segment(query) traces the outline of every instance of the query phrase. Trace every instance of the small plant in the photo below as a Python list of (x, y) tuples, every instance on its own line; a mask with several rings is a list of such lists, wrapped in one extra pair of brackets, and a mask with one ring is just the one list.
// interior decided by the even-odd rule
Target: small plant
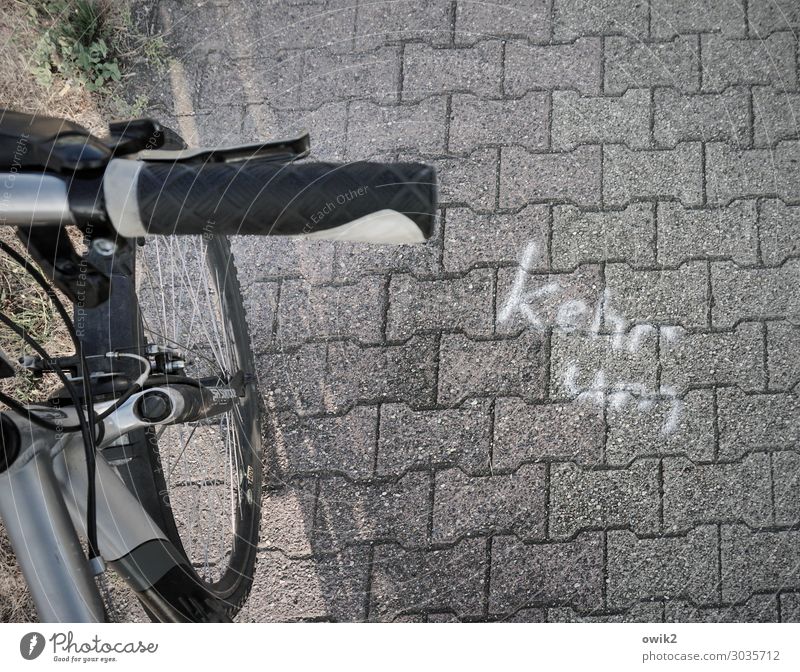
[(107, 83), (119, 81), (122, 75), (117, 57), (113, 32), (107, 24), (109, 6), (100, 0), (39, 0), (30, 4), (29, 13), (32, 20), (48, 26), (38, 41), (33, 54), (33, 73), (40, 84), (50, 87), (56, 77), (80, 84), (90, 91), (100, 91)]

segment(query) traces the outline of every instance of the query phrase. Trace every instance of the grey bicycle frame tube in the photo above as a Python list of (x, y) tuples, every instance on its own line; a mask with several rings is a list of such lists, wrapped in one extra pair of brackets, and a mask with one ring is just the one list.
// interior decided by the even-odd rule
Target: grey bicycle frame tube
[[(83, 443), (79, 432), (59, 434), (31, 423), (24, 417), (10, 412), (5, 414), (18, 427), (22, 447), (20, 454), (7, 470), (0, 474), (0, 514), (40, 618), (44, 622), (102, 622), (105, 618), (103, 604), (79, 539), (79, 534), (85, 536), (87, 476)], [(173, 412), (159, 423), (143, 423), (132, 411), (142, 393), (134, 395), (104, 421), (104, 435), (96, 458), (97, 516), (98, 546), (104, 560), (115, 561), (147, 541), (167, 538), (102, 455), (102, 449), (132, 430), (147, 424), (168, 424), (182, 412), (182, 396), (169, 388), (153, 388), (173, 399)], [(57, 411), (43, 407), (37, 410), (54, 422), (54, 414), (62, 414), (57, 420), (66, 426), (77, 423), (77, 415), (73, 407)], [(99, 413), (108, 407), (109, 403), (95, 405)]]

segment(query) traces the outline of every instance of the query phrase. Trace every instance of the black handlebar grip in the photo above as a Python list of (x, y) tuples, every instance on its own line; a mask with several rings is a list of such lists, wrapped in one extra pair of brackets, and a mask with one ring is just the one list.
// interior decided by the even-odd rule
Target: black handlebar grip
[(344, 164), (312, 162), (282, 163), (263, 161), (194, 164), (151, 162), (142, 166), (136, 188), (140, 219), (147, 233), (169, 235), (173, 234), (286, 235), (307, 234), (341, 225), (380, 210), (389, 209), (402, 213), (414, 221), (427, 238), (432, 234), (436, 205), (436, 177), (434, 168), (420, 163), (383, 163), (359, 162)]

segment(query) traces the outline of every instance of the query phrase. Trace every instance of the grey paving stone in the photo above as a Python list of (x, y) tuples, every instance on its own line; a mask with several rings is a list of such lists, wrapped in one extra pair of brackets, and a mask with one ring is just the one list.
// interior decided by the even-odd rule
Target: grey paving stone
[(349, 548), (337, 555), (304, 559), (290, 559), (279, 551), (261, 551), (258, 555), (256, 575), (248, 602), (247, 619), (257, 622), (282, 622), (306, 619), (345, 621), (359, 621), (365, 618), (366, 593), (368, 589), (368, 549)]
[(376, 470), (379, 475), (399, 474), (412, 467), (419, 466), (432, 467), (446, 465), (456, 465), (468, 473), (485, 471), (489, 464), (489, 450), (492, 439), (491, 430), (490, 400), (470, 400), (460, 408), (430, 411), (415, 411), (403, 404), (384, 404), (381, 409), (377, 463)]
[(303, 277), (313, 282), (323, 283), (332, 280), (332, 269), (333, 247), (329, 241), (299, 241), (277, 237), (234, 237), (230, 243), (240, 276), (252, 281), (268, 280), (283, 277)]
[(422, 244), (403, 245), (343, 242), (336, 243), (333, 267), (334, 277), (342, 279), (354, 279), (363, 275), (376, 274), (384, 274), (390, 272), (412, 272), (421, 276), (433, 275), (438, 271), (441, 246), (435, 239), (431, 239)]
[(372, 474), (376, 447), (377, 407), (357, 406), (343, 416), (299, 417), (292, 413), (282, 413), (272, 422), (273, 428), (271, 436), (274, 440), (272, 449), (281, 472), (286, 475), (313, 472), (336, 472), (348, 474), (352, 478), (367, 478)]
[(575, 91), (554, 91), (552, 95), (552, 145), (554, 149), (571, 149), (578, 145), (596, 143), (624, 143), (629, 147), (635, 149), (645, 149), (651, 146), (650, 135), (650, 93), (645, 89), (631, 89), (618, 97), (582, 97)]
[(434, 337), (416, 336), (400, 346), (362, 348), (350, 343), (332, 343), (328, 345), (328, 364), (330, 373), (326, 387), (326, 403), (335, 408), (346, 407), (358, 401), (370, 400), (381, 401), (401, 401), (415, 405), (432, 403), (436, 385), (435, 368), (436, 343)]
[(432, 543), (453, 543), (464, 535), (483, 534), (494, 532), (510, 532), (525, 540), (542, 540), (545, 533), (546, 499), (545, 466), (540, 464), (522, 466), (511, 474), (483, 476), (469, 476), (457, 468), (437, 472), (435, 478)]
[(379, 343), (382, 339), (383, 299), (383, 280), (378, 277), (365, 277), (356, 284), (333, 286), (313, 285), (303, 280), (286, 280), (282, 281), (278, 317), (278, 327), (277, 338), (280, 343), (291, 345), (314, 339), (352, 339), (366, 344)]
[(443, 266), (446, 272), (462, 272), (483, 264), (502, 265), (521, 261), (528, 243), (532, 241), (537, 242), (541, 251), (533, 262), (533, 269), (542, 270), (548, 267), (547, 242), (549, 225), (547, 205), (529, 205), (517, 214), (477, 214), (466, 208), (448, 208), (445, 225)]
[(719, 451), (721, 459), (736, 459), (749, 450), (789, 446), (800, 441), (800, 402), (794, 395), (785, 393), (747, 395), (739, 390), (731, 388), (718, 390)]
[(767, 623), (778, 622), (777, 600), (775, 595), (754, 595), (745, 604), (721, 607), (710, 607), (700, 608), (685, 602), (666, 602), (665, 607), (665, 621), (671, 623)]
[(436, 613), (432, 614), (428, 614), (426, 623), (458, 623), (462, 622), (458, 617), (450, 613)]
[(763, 37), (774, 31), (800, 28), (800, 7), (792, 0), (774, 0), (768, 3), (762, 2), (752, 3), (748, 8), (751, 36), (756, 37)]
[(550, 29), (550, 8), (547, 0), (510, 0), (499, 5), (495, 5), (479, 2), (464, 2), (456, 4), (455, 33), (455, 42), (470, 44), (488, 37), (507, 37), (512, 36), (521, 37), (536, 42), (545, 42), (549, 39)]
[(355, 483), (340, 477), (321, 480), (319, 496), (314, 523), (314, 547), (316, 551), (330, 551), (361, 543), (376, 541), (395, 541), (406, 547), (421, 547), (427, 543), (430, 508), (431, 476), (423, 472), (410, 472), (396, 482)]
[(437, 169), (440, 204), (446, 206), (468, 206), (474, 211), (489, 211), (494, 209), (497, 195), (497, 164), (500, 150), (493, 148), (478, 149), (466, 158), (449, 157), (427, 161)]
[(693, 461), (708, 461), (713, 459), (715, 442), (712, 392), (708, 390), (695, 390), (687, 392), (682, 398), (663, 395), (652, 397), (612, 397), (607, 405), (606, 420), (608, 427), (604, 460), (611, 466), (624, 466), (637, 457), (669, 454), (684, 453)]
[(414, 152), (420, 154), (441, 154), (445, 152), (446, 112), (446, 102), (443, 96), (424, 100), (415, 105), (391, 106), (384, 106), (365, 101), (351, 101), (348, 112), (347, 151), (348, 157), (353, 160), (363, 160), (373, 157), (382, 157), (401, 150)]
[(758, 219), (761, 248), (761, 253), (765, 264), (772, 265), (782, 264), (789, 256), (800, 256), (800, 207), (786, 205), (778, 199), (769, 199), (762, 202)]
[(554, 0), (553, 7), (554, 38), (560, 41), (568, 41), (583, 35), (599, 35), (620, 34), (634, 36), (643, 39), (647, 37), (648, 23), (648, 4), (639, 0), (633, 3), (620, 0), (603, 0), (599, 2), (591, 0)]
[(728, 37), (745, 37), (746, 15), (746, 5), (744, 0), (701, 0), (690, 3), (678, 3), (667, 0), (656, 0), (650, 4), (650, 29), (652, 37), (660, 39), (671, 38), (677, 34), (702, 32), (704, 33), (719, 32)]
[(784, 139), (796, 139), (800, 134), (800, 93), (792, 93), (770, 87), (753, 87), (754, 137), (754, 144), (759, 147), (770, 146), (777, 141)]
[(657, 209), (658, 233), (658, 262), (670, 266), (674, 266), (694, 258), (729, 258), (740, 265), (757, 264), (758, 239), (757, 204), (755, 200), (739, 200), (721, 208), (687, 209), (675, 202), (659, 202)]
[(265, 104), (247, 105), (242, 125), (242, 137), (249, 142), (256, 142), (267, 139), (293, 137), (301, 133), (309, 132), (311, 140), (311, 158), (326, 161), (341, 161), (345, 159), (347, 146), (346, 128), (347, 102), (333, 102), (325, 104), (314, 110), (302, 111), (275, 109)]
[(544, 343), (542, 338), (535, 334), (524, 334), (516, 338), (490, 341), (473, 341), (459, 334), (442, 334), (440, 350), (438, 399), (441, 404), (454, 405), (467, 398), (493, 395), (515, 395), (530, 400), (540, 399), (544, 393), (545, 381), (544, 356)]
[(654, 138), (659, 145), (671, 147), (682, 141), (707, 141), (716, 140), (729, 142), (736, 146), (748, 146), (750, 142), (750, 94), (745, 88), (729, 88), (721, 93), (685, 95), (671, 88), (659, 88), (654, 90)]
[(254, 352), (262, 352), (273, 347), (274, 343), (274, 336), (273, 331), (278, 301), (279, 286), (277, 282), (259, 282), (255, 283), (242, 283), (242, 292), (245, 310), (252, 346)]
[(550, 393), (552, 398), (563, 399), (576, 399), (581, 403), (604, 405), (606, 393), (630, 391), (653, 393), (656, 389), (656, 355), (657, 333), (653, 330), (626, 344), (614, 336), (553, 332), (551, 340), (551, 364)]
[(655, 255), (653, 244), (655, 238), (654, 207), (651, 203), (633, 203), (620, 211), (586, 212), (572, 206), (554, 206), (551, 251), (553, 269), (571, 269), (582, 263), (605, 261), (626, 261), (634, 267), (655, 265)]
[(302, 413), (308, 413), (322, 410), (325, 385), (326, 349), (325, 344), (307, 344), (297, 348), (255, 357), (259, 389), (266, 401), (268, 408), (279, 410), (291, 410)]
[(451, 611), (458, 615), (477, 615), (482, 614), (487, 567), (486, 540), (476, 538), (463, 540), (455, 546), (443, 550), (423, 551), (409, 551), (395, 545), (381, 545), (376, 547), (374, 554), (369, 615), (370, 619), (383, 621), (408, 611)]
[(599, 95), (601, 88), (601, 68), (602, 54), (601, 39), (592, 37), (577, 39), (574, 43), (542, 46), (533, 46), (522, 42), (512, 41), (507, 44), (505, 59), (505, 94), (516, 97), (521, 96), (530, 90), (576, 89), (585, 95)]
[(355, 47), (364, 49), (384, 44), (410, 40), (439, 45), (448, 44), (451, 37), (451, 28), (450, 3), (446, 0), (400, 0), (396, 2), (372, 2), (359, 4), (356, 28)]
[(629, 622), (652, 623), (662, 621), (662, 603), (635, 603), (627, 611), (610, 614), (598, 613), (594, 611), (585, 614), (581, 614), (570, 608), (551, 608), (547, 610), (547, 622), (577, 623), (624, 623)]
[(418, 332), (435, 330), (442, 331), (461, 331), (472, 337), (491, 336), (493, 329), (494, 273), (491, 269), (476, 269), (460, 278), (441, 280), (419, 280), (408, 274), (394, 274), (389, 284), (389, 307), (387, 317), (386, 335), (389, 340), (404, 340)]
[(715, 526), (702, 526), (694, 529), (685, 536), (640, 539), (632, 532), (625, 530), (612, 530), (608, 532), (607, 550), (608, 592), (608, 605), (613, 608), (623, 607), (645, 599), (689, 600), (697, 606), (717, 601), (718, 569), (717, 531)]
[(312, 479), (305, 479), (265, 490), (262, 501), (259, 546), (271, 550), (278, 550), (291, 557), (308, 557), (313, 554), (312, 539), (314, 510), (316, 499), (316, 481)]
[[(238, 48), (246, 49), (255, 56), (264, 51), (278, 47), (293, 49), (326, 47), (346, 51), (351, 49), (355, 22), (355, 9), (354, 5), (334, 2), (327, 2), (322, 4), (294, 5), (279, 3), (265, 3), (259, 6), (255, 16), (250, 12), (239, 10), (241, 14), (240, 21), (250, 33), (254, 34), (254, 38)], [(226, 15), (238, 11), (233, 2), (226, 11)], [(325, 30), (321, 31), (319, 26), (324, 26)]]
[(543, 608), (529, 608), (527, 609), (521, 609), (510, 615), (505, 615), (498, 619), (501, 623), (539, 623), (546, 622), (547, 618), (547, 611)]
[(402, 100), (413, 101), (432, 95), (459, 91), (472, 93), (486, 98), (499, 97), (502, 74), (502, 46), (500, 41), (487, 41), (469, 48), (447, 49), (433, 48), (426, 44), (407, 44), (404, 51)]
[(549, 534), (551, 538), (568, 537), (583, 529), (604, 529), (610, 527), (628, 527), (638, 534), (656, 534), (659, 530), (659, 504), (658, 459), (641, 459), (626, 469), (604, 470), (586, 470), (572, 463), (552, 464), (550, 478)]
[(606, 94), (620, 94), (631, 88), (646, 88), (660, 86), (672, 87), (684, 92), (693, 92), (699, 89), (699, 62), (697, 50), (697, 40), (695, 36), (680, 36), (670, 41), (655, 43), (644, 43), (635, 39), (624, 37), (610, 37), (605, 40), (605, 55), (604, 90)]
[(754, 528), (769, 526), (772, 521), (770, 458), (765, 452), (746, 456), (740, 463), (696, 465), (684, 458), (665, 458), (663, 462), (663, 510), (665, 531), (670, 533), (687, 531), (700, 524), (743, 522)]
[(783, 141), (778, 143), (774, 150), (762, 149), (744, 150), (740, 151), (726, 144), (714, 142), (706, 144), (706, 173), (708, 202), (722, 204), (736, 198), (758, 195), (763, 196), (777, 196), (787, 201), (793, 201), (800, 198), (800, 141)]
[(500, 170), (500, 207), (518, 208), (530, 201), (555, 199), (571, 201), (579, 205), (598, 205), (600, 201), (601, 182), (600, 177), (601, 150), (600, 146), (581, 146), (570, 152), (543, 154), (532, 154), (521, 148), (515, 147), (503, 148)]
[(707, 326), (708, 295), (706, 262), (689, 262), (674, 270), (647, 271), (633, 269), (625, 263), (611, 263), (606, 265), (606, 308), (613, 307), (605, 313), (606, 325), (609, 330), (616, 330), (623, 324), (661, 324), (680, 325), (686, 328)]
[(793, 593), (781, 593), (778, 597), (781, 607), (781, 621), (787, 623), (800, 623), (800, 593), (795, 592)]
[(702, 151), (700, 143), (679, 143), (674, 149), (649, 151), (632, 151), (621, 145), (607, 145), (603, 147), (603, 197), (608, 205), (624, 206), (631, 200), (645, 196), (678, 198), (685, 206), (700, 205), (703, 199)]
[(800, 359), (796, 356), (800, 349), (800, 328), (785, 322), (772, 322), (767, 325), (767, 362), (769, 374), (769, 388), (776, 390), (790, 390), (800, 382)]
[(523, 462), (529, 460), (547, 460), (572, 461), (585, 466), (597, 465), (601, 462), (605, 429), (603, 420), (602, 409), (584, 406), (570, 402), (529, 405), (517, 398), (500, 398), (496, 400), (493, 445), (493, 464), (498, 469), (515, 469)]
[(491, 553), (491, 574), (489, 596), (489, 613), (500, 614), (511, 612), (523, 607), (547, 604), (572, 607), (583, 610), (595, 609), (602, 607), (602, 534), (595, 531), (579, 534), (574, 541), (555, 543), (524, 544), (514, 536), (498, 536), (493, 539)]
[(776, 452), (772, 454), (773, 466), (774, 495), (775, 509), (775, 524), (780, 525), (796, 525), (800, 520), (800, 453), (789, 451), (784, 452)]
[(752, 531), (742, 525), (722, 526), (721, 535), (722, 588), (723, 601), (735, 602), (744, 601), (754, 592), (765, 592), (797, 587), (797, 568), (800, 564), (800, 531)]
[(794, 90), (797, 86), (797, 77), (795, 57), (795, 41), (792, 33), (776, 33), (768, 37), (751, 40), (730, 40), (718, 34), (701, 34), (703, 70), (702, 91), (720, 91), (729, 86), (736, 85), (772, 85), (782, 90)]
[(484, 145), (521, 145), (530, 150), (538, 150), (547, 149), (549, 142), (549, 120), (550, 106), (549, 97), (545, 91), (531, 91), (518, 100), (502, 100), (498, 101), (481, 99), (471, 94), (454, 94), (452, 98), (449, 137), (449, 150), (455, 152), (468, 152)]
[(660, 350), (662, 367), (661, 384), (679, 392), (688, 385), (705, 385), (709, 384), (726, 385), (737, 384), (744, 390), (755, 391), (763, 389), (765, 382), (762, 326), (757, 323), (742, 323), (732, 332), (696, 334), (684, 333), (679, 339), (662, 338)]
[(600, 265), (582, 265), (570, 273), (546, 274), (529, 274), (522, 268), (503, 268), (498, 271), (497, 290), (497, 333), (510, 334), (530, 329), (541, 332), (550, 327), (565, 331), (589, 331), (596, 320), (597, 307), (602, 299), (603, 278)]
[(714, 301), (712, 308), (712, 320), (714, 325), (720, 327), (731, 326), (739, 320), (747, 318), (783, 318), (795, 324), (800, 324), (800, 259), (791, 259), (778, 269), (742, 269), (729, 262), (719, 262), (711, 264), (711, 278)]

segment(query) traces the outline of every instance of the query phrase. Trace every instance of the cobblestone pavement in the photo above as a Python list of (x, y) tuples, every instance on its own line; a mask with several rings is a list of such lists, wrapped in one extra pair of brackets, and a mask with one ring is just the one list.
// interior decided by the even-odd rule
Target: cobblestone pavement
[(235, 241), (270, 420), (271, 483), (266, 496), (257, 577), (245, 620), (800, 621), (800, 401), (800, 123), (798, 44), (800, 5), (794, 0), (520, 0), (495, 3), (460, 0), (308, 0), (204, 2), (159, 1), (148, 19), (167, 34), (177, 60), (164, 82), (153, 79), (154, 112), (198, 143), (236, 143), (310, 129), (316, 157), (327, 159), (421, 159), (437, 165), (441, 182), (441, 216), (434, 241), (424, 246), (393, 248), (253, 239)]

